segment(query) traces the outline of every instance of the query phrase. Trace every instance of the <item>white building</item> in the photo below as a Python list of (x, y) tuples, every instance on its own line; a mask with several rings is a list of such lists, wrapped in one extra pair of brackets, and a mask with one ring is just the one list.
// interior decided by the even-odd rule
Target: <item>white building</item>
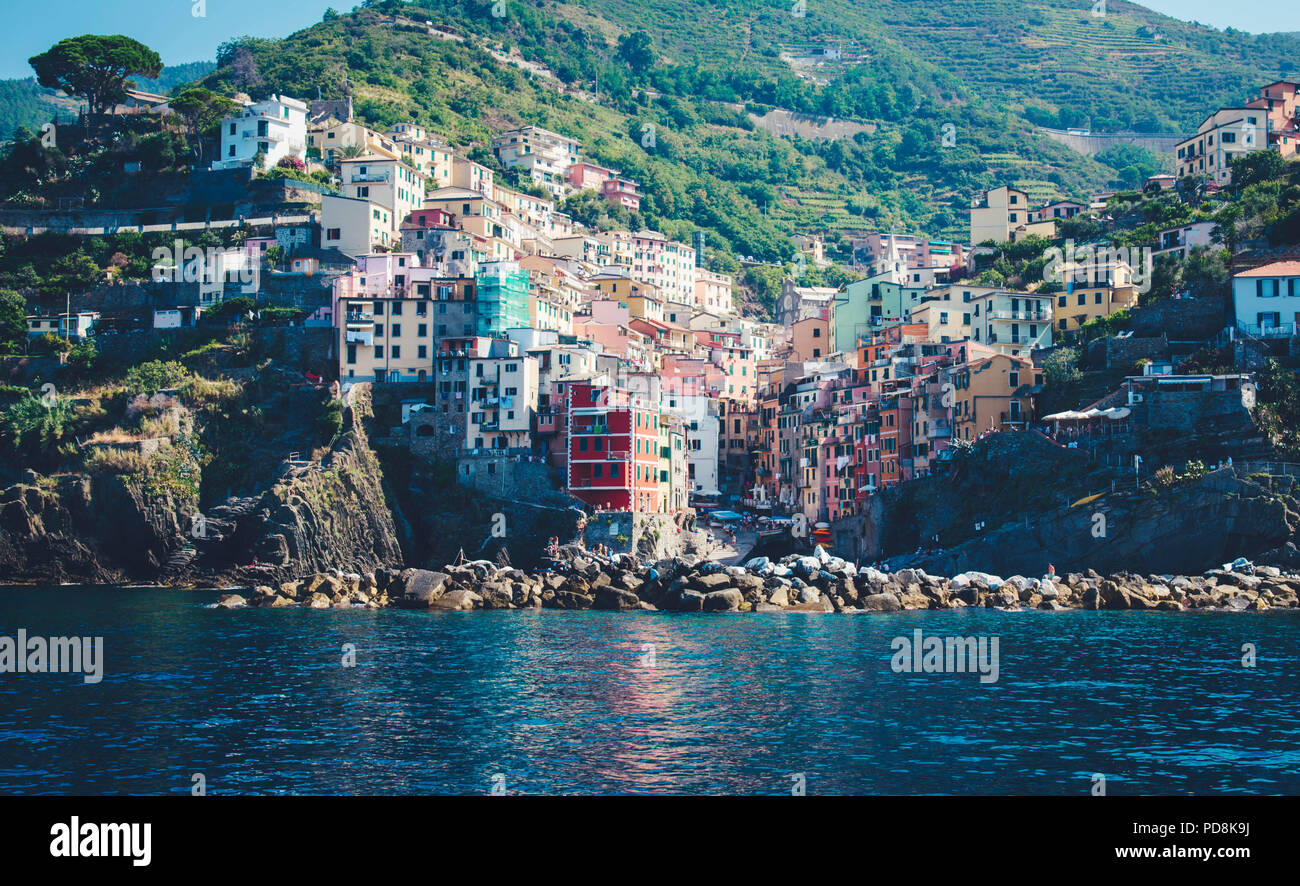
[(212, 169), (226, 169), (252, 165), (258, 153), (264, 155), (263, 168), (273, 168), (285, 156), (292, 156), (305, 162), (307, 141), (306, 122), (307, 107), (303, 102), (283, 96), (273, 96), (265, 101), (247, 104), (238, 116), (224, 119), (221, 124), (221, 144), (220, 159), (213, 161)]
[(395, 221), (391, 210), (364, 198), (329, 195), (323, 195), (321, 209), (322, 246), (327, 249), (336, 249), (349, 256), (353, 257), (400, 246), (401, 240), (394, 232)]
[(1240, 273), (1233, 277), (1234, 313), (1238, 332), (1261, 337), (1296, 336), (1300, 320), (1300, 261), (1280, 261)]
[(693, 393), (670, 385), (661, 395), (661, 407), (663, 411), (681, 419), (686, 431), (689, 490), (692, 494), (708, 496), (720, 494), (718, 483), (718, 460), (720, 435), (719, 402), (705, 393)]
[(723, 316), (730, 315), (733, 311), (733, 289), (734, 281), (731, 275), (712, 272), (704, 268), (696, 267), (694, 272), (695, 276), (695, 307), (702, 311)]
[[(376, 154), (341, 160), (339, 164), (342, 189), (345, 196), (367, 201), (374, 207), (384, 208), (388, 222), (385, 245), (395, 243), (399, 249), (401, 240), (400, 225), (412, 212), (423, 207), (425, 200), (425, 179), (419, 172), (399, 160)], [(372, 211), (371, 221), (378, 220)]]
[(466, 435), (466, 448), (473, 450), (489, 449), (494, 450), (530, 448), (532, 420), (537, 408), (539, 384), (539, 365), (536, 356), (516, 356), (474, 359), (469, 361), (469, 402)]
[(970, 243), (975, 246), (990, 240), (999, 243), (1011, 240), (1013, 231), (1019, 226), (1029, 222), (1030, 209), (1027, 192), (1003, 186), (986, 192), (972, 203), (970, 214)]
[(565, 197), (572, 189), (567, 179), (568, 168), (578, 162), (581, 145), (579, 141), (536, 126), (526, 126), (521, 128), (504, 132), (492, 139), (492, 148), (505, 169), (519, 167), (527, 170), (531, 179), (558, 199)]

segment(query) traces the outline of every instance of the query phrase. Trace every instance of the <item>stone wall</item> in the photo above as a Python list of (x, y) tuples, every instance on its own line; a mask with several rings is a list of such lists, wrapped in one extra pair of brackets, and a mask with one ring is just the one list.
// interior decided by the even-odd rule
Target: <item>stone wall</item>
[(1172, 433), (1190, 432), (1211, 426), (1220, 431), (1229, 428), (1239, 428), (1244, 432), (1254, 427), (1249, 412), (1243, 404), (1241, 391), (1221, 391), (1187, 392), (1157, 390), (1146, 393), (1141, 404), (1136, 404), (1136, 417), (1139, 423), (1167, 430)]
[[(317, 373), (329, 378), (335, 367), (333, 330), (326, 328), (295, 327), (279, 327), (251, 328), (246, 331), (264, 354), (274, 357), (280, 365), (292, 370)], [(97, 336), (96, 341), (102, 360), (127, 366), (148, 358), (164, 345), (170, 359), (212, 337), (218, 329), (191, 329), (149, 330)]]
[(476, 456), (461, 455), (457, 460), (457, 479), (463, 485), (502, 499), (517, 499), (528, 502), (536, 502), (551, 498), (559, 491), (557, 485), (559, 478), (558, 472), (542, 461), (528, 461), (522, 456)]
[(1164, 336), (1173, 341), (1188, 341), (1213, 339), (1228, 324), (1227, 297), (1208, 297), (1206, 298), (1164, 299), (1141, 307), (1133, 311), (1129, 328), (1133, 331), (1135, 337), (1149, 337)]
[(1088, 357), (1091, 365), (1100, 365), (1107, 369), (1125, 370), (1138, 375), (1135, 365), (1139, 359), (1164, 360), (1169, 358), (1170, 351), (1167, 336), (1162, 334), (1155, 337), (1136, 337), (1124, 338), (1108, 337), (1090, 344)]

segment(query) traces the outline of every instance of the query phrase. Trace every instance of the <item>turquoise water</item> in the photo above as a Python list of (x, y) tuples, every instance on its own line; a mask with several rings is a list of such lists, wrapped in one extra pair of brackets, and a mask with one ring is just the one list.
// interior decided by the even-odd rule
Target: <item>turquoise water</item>
[[(103, 635), (106, 673), (98, 685), (69, 674), (0, 674), (0, 793), (189, 793), (194, 773), (203, 773), (208, 794), (471, 793), (711, 793), (788, 794), (801, 773), (808, 794), (1088, 794), (1095, 774), (1106, 775), (1108, 794), (1300, 793), (1300, 613), (1231, 614), (964, 612), (834, 615), (717, 616), (578, 612), (419, 613), (396, 611), (215, 610), (215, 594), (149, 590), (0, 588), (0, 635)], [(977, 673), (905, 674), (891, 671), (891, 641), (921, 628), (926, 635), (999, 637), (999, 680), (981, 685)], [(1245, 643), (1256, 645), (1257, 667), (1240, 664)], [(356, 666), (343, 667), (343, 644), (355, 644)]]

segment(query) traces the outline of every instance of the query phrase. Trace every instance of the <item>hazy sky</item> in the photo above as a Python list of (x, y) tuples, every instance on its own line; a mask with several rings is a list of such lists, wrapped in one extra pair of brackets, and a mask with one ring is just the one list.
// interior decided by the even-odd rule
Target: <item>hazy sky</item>
[[(105, 0), (40, 0), (21, 2), (5, 2), (4, 25), (0, 30), (0, 77), (24, 77), (33, 74), (26, 60), (64, 37), (87, 33), (124, 33), (157, 50), (167, 65), (214, 58), (217, 45), (235, 35), (282, 36), (317, 21), (330, 4), (342, 11), (354, 7), (354, 0), (251, 0)], [(1167, 14), (1221, 28), (1232, 26), (1245, 31), (1300, 31), (1300, 4), (1293, 0), (1238, 0), (1232, 4), (1217, 0), (1149, 0), (1144, 4)], [(1091, 0), (1077, 0), (1082, 8), (1091, 8)], [(195, 6), (202, 6), (203, 17), (195, 16)]]

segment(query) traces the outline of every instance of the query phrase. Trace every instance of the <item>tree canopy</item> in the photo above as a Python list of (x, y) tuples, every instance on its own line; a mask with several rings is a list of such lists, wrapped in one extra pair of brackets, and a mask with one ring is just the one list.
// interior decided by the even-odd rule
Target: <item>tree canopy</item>
[(102, 113), (125, 98), (126, 78), (133, 74), (156, 79), (161, 72), (162, 64), (159, 54), (137, 41), (122, 35), (83, 35), (61, 40), (48, 50), (29, 59), (40, 85), (61, 90), (86, 99), (91, 113)]

